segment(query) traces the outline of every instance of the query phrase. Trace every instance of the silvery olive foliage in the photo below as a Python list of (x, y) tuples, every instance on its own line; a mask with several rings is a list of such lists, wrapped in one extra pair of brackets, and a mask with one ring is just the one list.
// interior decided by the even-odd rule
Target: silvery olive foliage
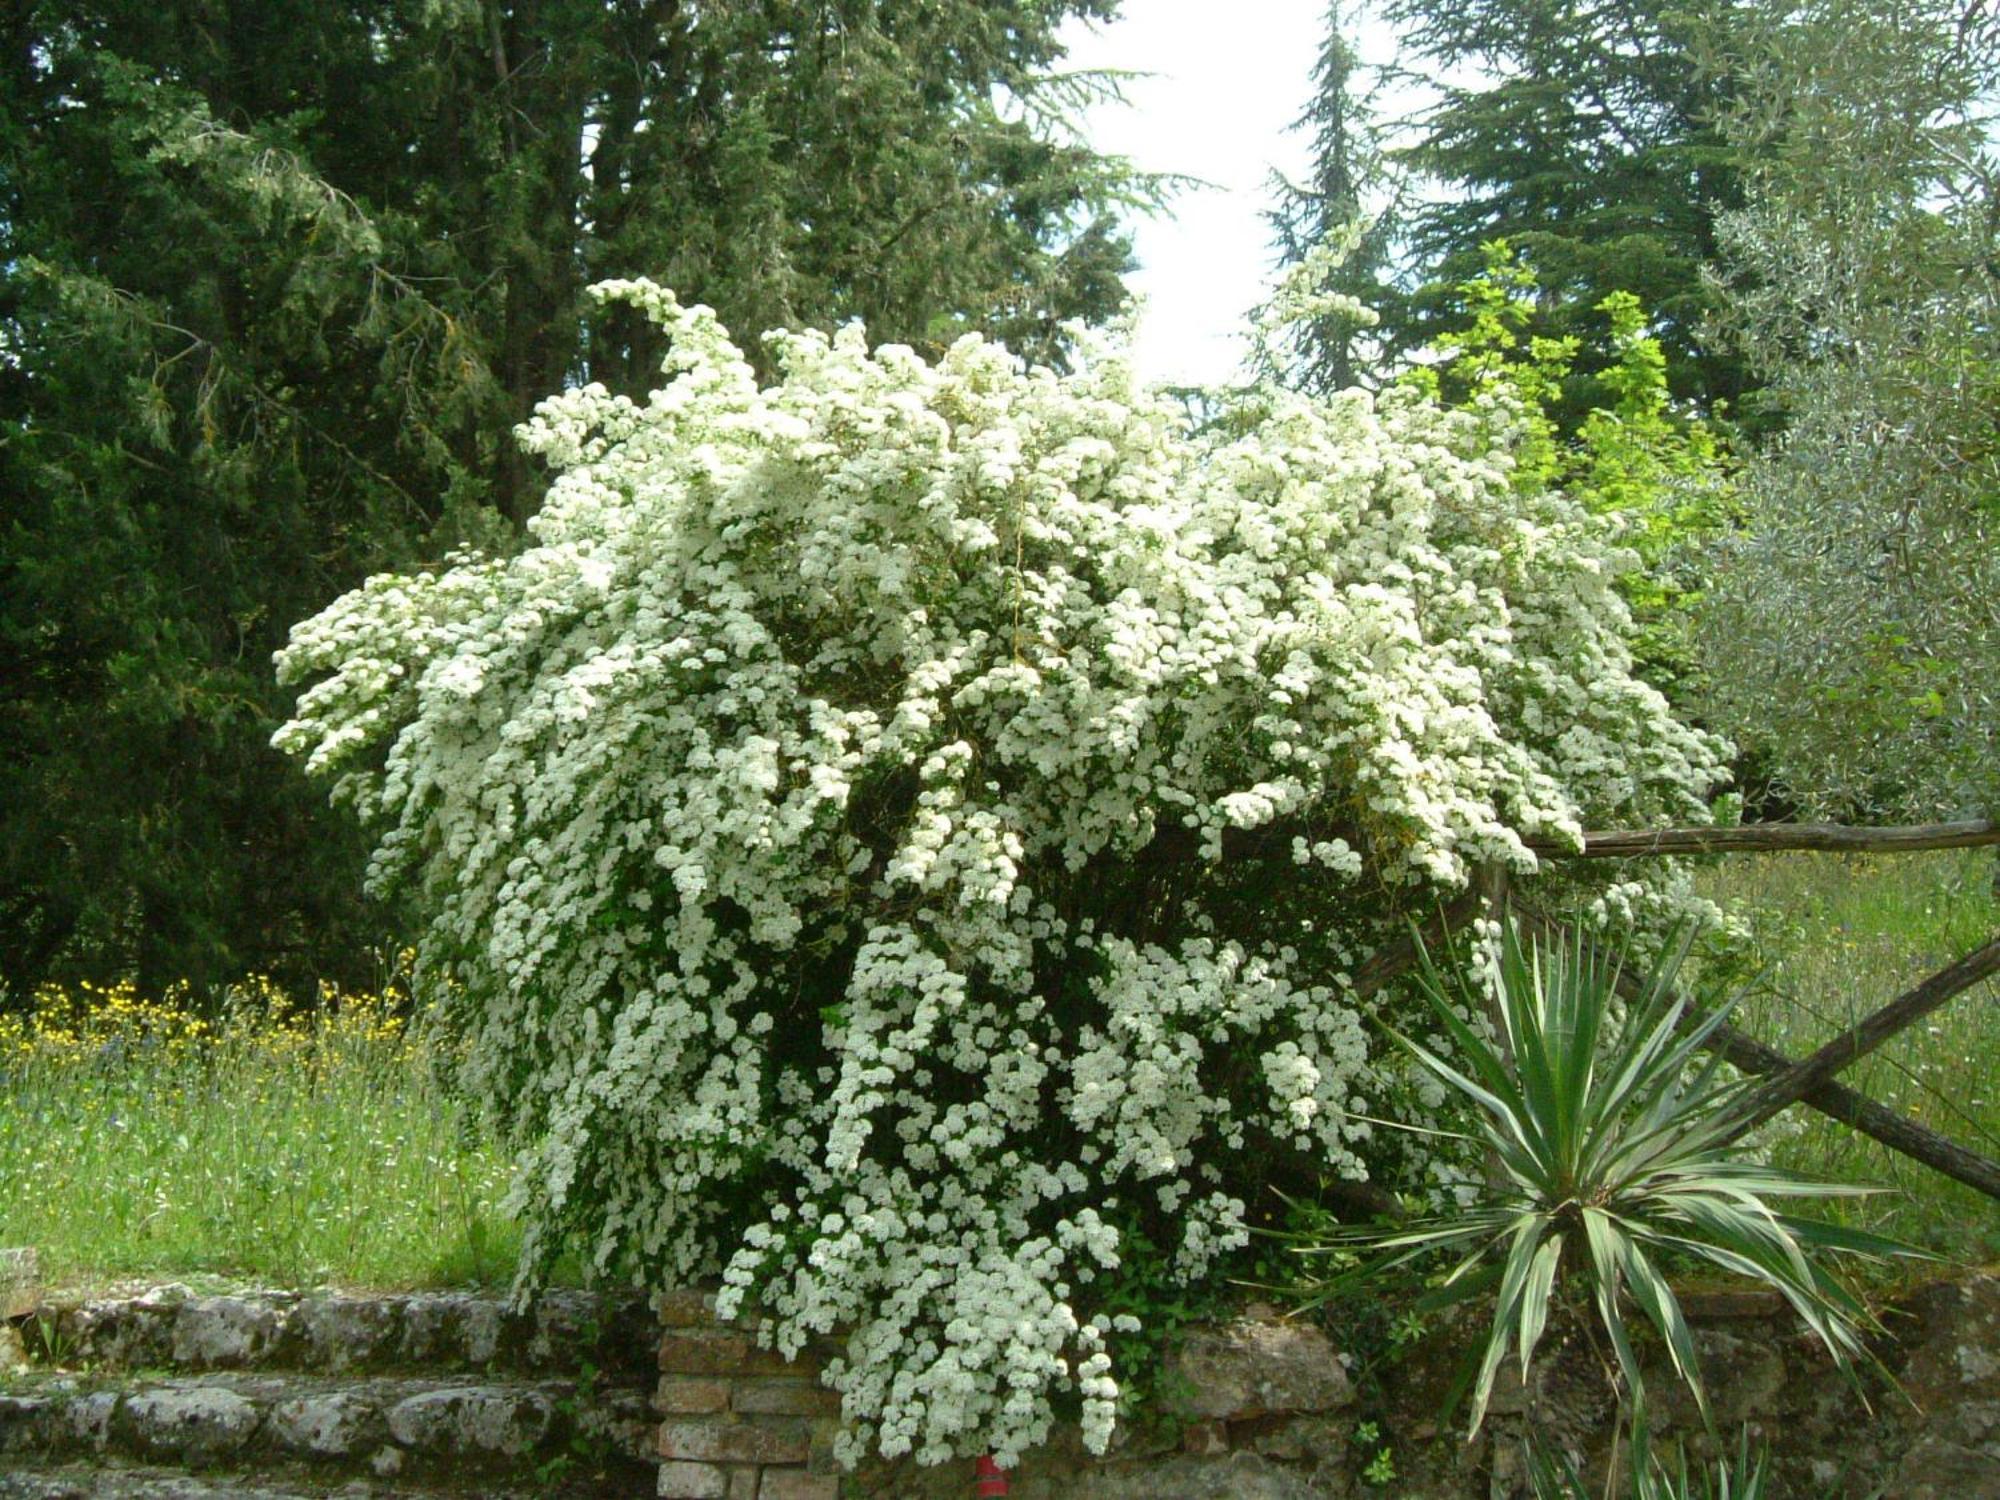
[(2000, 809), (2000, 443), (1993, 418), (2000, 395), (2000, 168), (1991, 109), (2000, 83), (2000, 23), (1985, 7), (1944, 0), (1803, 0), (1741, 14), (1730, 60), (1742, 83), (1729, 132), (1749, 162), (1747, 206), (1722, 218), (1721, 327), (1770, 383), (1785, 430), (1744, 462), (1738, 490), (1747, 524), (1716, 556), (1700, 634), (1713, 688), (1707, 711), (1766, 759), (1786, 790), (1804, 806), (1838, 815), (1962, 815)]
[[(1102, 1312), (1137, 1235), (1191, 1281), (1236, 1247), (1274, 1169), (1439, 1176), (1362, 1116), (1426, 1108), (1398, 1061), (1373, 1055), (1354, 968), (1481, 865), (1533, 869), (1523, 836), (1700, 816), (1719, 754), (1633, 675), (1616, 577), (1631, 559), (1561, 493), (1517, 489), (1509, 456), (1525, 414), (1500, 388), (1456, 411), (1408, 389), (1314, 399), (1258, 389), (1200, 435), (1110, 347), (1083, 340), (1072, 374), (1031, 367), (973, 335), (932, 363), (847, 330), (767, 336), (775, 380), (764, 388), (712, 314), (644, 281), (599, 286), (657, 321), (672, 344), (665, 384), (642, 402), (586, 387), (546, 399), (521, 437), (557, 474), (524, 552), (371, 581), (294, 630), (280, 673), (307, 686), (279, 740), (382, 830), (374, 878), (410, 881), (431, 915), (422, 955), (447, 1021), (468, 1039), (467, 1081), (514, 1134), (532, 1266), (579, 1244), (591, 1265), (673, 1283), (719, 1275), (725, 1311), (757, 1311), (782, 1349), (838, 1331), (845, 1455), (1015, 1455), (1048, 1436), (1060, 1402), (1101, 1449), (1119, 1409), (1118, 1344), (1135, 1320)], [(1601, 910), (1654, 910), (1671, 895), (1618, 884)]]

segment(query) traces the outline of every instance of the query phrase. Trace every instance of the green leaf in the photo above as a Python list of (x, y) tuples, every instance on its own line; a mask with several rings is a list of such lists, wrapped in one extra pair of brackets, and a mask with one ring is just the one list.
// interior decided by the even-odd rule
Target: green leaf
[[(1458, 1055), (1451, 1060), (1392, 1031), (1416, 1062), (1474, 1111), (1507, 1176), (1465, 1214), (1393, 1228), (1341, 1233), (1338, 1244), (1384, 1252), (1378, 1269), (1407, 1267), (1442, 1253), (1455, 1259), (1425, 1301), (1432, 1308), (1495, 1292), (1488, 1335), (1470, 1354), (1473, 1431), (1482, 1423), (1501, 1359), (1514, 1348), (1525, 1380), (1565, 1282), (1582, 1290), (1605, 1334), (1631, 1407), (1643, 1415), (1646, 1397), (1623, 1308), (1629, 1298), (1666, 1343), (1674, 1369), (1708, 1420), (1709, 1410), (1690, 1329), (1656, 1256), (1693, 1257), (1780, 1291), (1842, 1366), (1864, 1351), (1855, 1330), (1870, 1321), (1864, 1305), (1808, 1253), (1826, 1251), (1874, 1256), (1905, 1253), (1894, 1241), (1776, 1213), (1767, 1201), (1867, 1191), (1804, 1181), (1738, 1155), (1728, 1141), (1728, 1105), (1739, 1089), (1696, 1052), (1729, 1012), (1729, 1004), (1704, 996), (1698, 1005), (1675, 988), (1688, 945), (1679, 934), (1616, 1024), (1620, 962), (1577, 936), (1556, 944), (1525, 943), (1510, 925), (1502, 945), (1495, 1019), (1512, 1061), (1465, 1022), (1426, 952), (1421, 989)], [(1581, 1263), (1565, 1264), (1563, 1250), (1579, 1224), (1586, 1252)]]

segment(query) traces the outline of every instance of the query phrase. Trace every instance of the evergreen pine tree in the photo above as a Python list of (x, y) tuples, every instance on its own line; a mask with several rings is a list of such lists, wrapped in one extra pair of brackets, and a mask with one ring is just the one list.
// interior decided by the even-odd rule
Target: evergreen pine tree
[(1116, 213), (1145, 187), (1056, 128), (1060, 23), (1111, 14), (1114, 0), (195, 0), (25, 0), (0, 12), (0, 493), (7, 494), (0, 594), (0, 997), (20, 1002), (40, 979), (93, 974), (214, 983), (250, 967), (358, 979), (383, 917), (358, 908), (359, 845), (267, 746), (286, 709), (269, 664), (288, 627), (375, 570), (440, 557), (453, 545), (511, 546), (543, 483), (510, 434), (541, 396), (582, 381), (645, 389), (663, 351), (634, 319), (587, 311), (583, 289), (599, 277), (651, 274), (747, 329), (864, 318), (875, 338), (934, 345), (977, 325), (1044, 359), (1062, 355), (1061, 323), (1115, 311), (1129, 250)]
[[(1707, 27), (1689, 8), (1661, 0), (1382, 0), (1381, 13), (1438, 98), (1412, 125), (1417, 137), (1402, 156), (1437, 186), (1403, 223), (1404, 251), (1416, 286), (1409, 305), (1390, 308), (1383, 334), (1393, 348), (1413, 351), (1455, 322), (1451, 290), (1479, 271), (1484, 243), (1503, 238), (1535, 269), (1543, 301), (1536, 334), (1583, 337), (1585, 348), (1605, 342), (1609, 329), (1596, 309), (1614, 291), (1638, 295), (1665, 352), (1673, 396), (1706, 406), (1739, 400), (1746, 388), (1745, 367), (1737, 356), (1706, 349), (1699, 334), (1709, 307), (1701, 270), (1716, 254), (1715, 216), (1740, 204), (1740, 172), (1714, 120), (1727, 95), (1726, 75), (1701, 65), (1698, 43)], [(1572, 426), (1600, 397), (1586, 379), (1574, 384), (1565, 423)]]
[[(1313, 72), (1315, 93), (1294, 127), (1311, 135), (1313, 167), (1304, 183), (1276, 179), (1277, 206), (1268, 214), (1280, 265), (1299, 265), (1314, 248), (1345, 237), (1353, 241), (1325, 289), (1343, 294), (1382, 314), (1398, 296), (1388, 275), (1396, 220), (1390, 181), (1367, 71), (1352, 41), (1348, 0), (1330, 0), (1325, 40)], [(1366, 380), (1373, 337), (1352, 318), (1333, 311), (1302, 320), (1291, 332), (1293, 362), (1285, 377), (1300, 389), (1322, 394), (1351, 387)]]

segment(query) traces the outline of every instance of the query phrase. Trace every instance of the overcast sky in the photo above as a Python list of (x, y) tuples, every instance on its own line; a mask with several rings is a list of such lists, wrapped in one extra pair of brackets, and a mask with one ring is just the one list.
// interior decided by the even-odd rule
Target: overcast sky
[(1127, 82), (1128, 106), (1102, 105), (1088, 115), (1085, 128), (1097, 150), (1130, 158), (1141, 168), (1196, 176), (1213, 185), (1181, 192), (1164, 215), (1135, 225), (1139, 268), (1129, 284), (1148, 299), (1135, 350), (1141, 371), (1151, 379), (1191, 383), (1218, 381), (1230, 375), (1242, 351), (1237, 336), (1247, 309), (1260, 300), (1272, 267), (1271, 236), (1262, 216), (1271, 203), (1270, 181), (1273, 168), (1299, 179), (1310, 166), (1305, 134), (1287, 129), (1307, 104), (1326, 14), (1323, 0), (1126, 0), (1126, 17), (1100, 29), (1074, 24), (1066, 33), (1073, 67), (1143, 71), (1154, 76)]

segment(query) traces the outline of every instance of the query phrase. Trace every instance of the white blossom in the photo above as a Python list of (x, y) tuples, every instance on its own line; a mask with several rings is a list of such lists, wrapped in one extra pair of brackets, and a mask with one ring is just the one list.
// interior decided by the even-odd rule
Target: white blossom
[[(1504, 420), (1395, 391), (1316, 403), (1266, 391), (1204, 438), (1108, 349), (1061, 376), (967, 336), (934, 364), (847, 331), (769, 336), (781, 378), (762, 389), (711, 314), (641, 281), (598, 288), (652, 315), (671, 337), (670, 380), (642, 404), (588, 386), (544, 401), (521, 437), (557, 474), (521, 554), (371, 581), (295, 630), (279, 670), (307, 687), (277, 740), (381, 826), (376, 879), (411, 879), (433, 917), (421, 951), (448, 1020), (468, 1038), (466, 1081), (513, 1134), (532, 1260), (575, 1238), (596, 1268), (635, 1267), (666, 1283), (720, 1274), (725, 1312), (756, 1308), (780, 1349), (839, 1331), (847, 1453), (1014, 1456), (1048, 1436), (1059, 1391), (1079, 1396), (1089, 1445), (1109, 1440), (1130, 1316), (1099, 1317), (1137, 1224), (1168, 1225), (1171, 1274), (1198, 1279), (1246, 1238), (1251, 1199), (1279, 1156), (1357, 1179), (1398, 1159), (1360, 1116), (1424, 1102), (1371, 1047), (1350, 971), (1414, 910), (1491, 864), (1534, 870), (1523, 836), (1699, 815), (1718, 756), (1631, 673), (1613, 543), (1563, 497), (1516, 492)], [(1181, 836), (1209, 856), (1273, 828), (1282, 834), (1259, 902), (1201, 868), (1157, 882), (1139, 852)], [(1604, 920), (1627, 918), (1658, 894), (1616, 885), (1598, 897)]]

